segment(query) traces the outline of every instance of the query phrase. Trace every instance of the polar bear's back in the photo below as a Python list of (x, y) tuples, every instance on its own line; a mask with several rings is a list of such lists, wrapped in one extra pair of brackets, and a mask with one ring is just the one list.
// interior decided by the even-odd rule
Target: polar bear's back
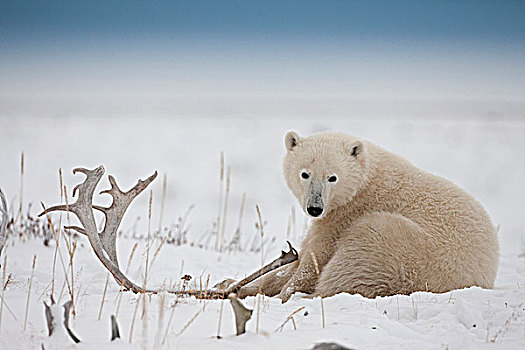
[[(436, 274), (436, 268), (444, 274), (441, 278), (449, 280), (449, 289), (475, 285), (487, 288), (493, 287), (498, 265), (499, 249), (496, 230), (487, 213), (478, 201), (453, 183), (443, 178), (419, 169), (403, 158), (386, 151), (366, 141), (365, 146), (369, 161), (370, 172), (367, 187), (357, 195), (349, 206), (351, 213), (361, 212), (359, 216), (380, 212), (401, 216), (415, 223), (421, 230), (421, 234), (410, 234), (406, 236), (406, 245), (415, 247), (413, 255), (423, 260), (422, 264), (433, 264), (430, 274)], [(360, 206), (361, 211), (355, 210)], [(426, 271), (420, 271), (424, 275)]]

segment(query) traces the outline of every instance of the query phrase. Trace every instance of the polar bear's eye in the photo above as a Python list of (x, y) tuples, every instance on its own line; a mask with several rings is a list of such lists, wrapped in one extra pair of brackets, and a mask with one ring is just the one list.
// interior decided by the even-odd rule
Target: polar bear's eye
[(307, 172), (303, 171), (301, 174), (301, 177), (304, 179), (308, 179), (310, 176)]
[(333, 175), (329, 177), (328, 180), (329, 182), (334, 183), (337, 181), (337, 176), (335, 175)]

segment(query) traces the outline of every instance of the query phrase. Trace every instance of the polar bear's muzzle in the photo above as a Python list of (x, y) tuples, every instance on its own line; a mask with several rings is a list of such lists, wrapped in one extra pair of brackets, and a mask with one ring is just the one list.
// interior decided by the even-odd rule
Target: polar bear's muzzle
[(323, 190), (323, 184), (312, 184), (309, 196), (307, 200), (306, 207), (306, 211), (310, 216), (314, 217), (318, 217), (322, 215), (324, 211)]

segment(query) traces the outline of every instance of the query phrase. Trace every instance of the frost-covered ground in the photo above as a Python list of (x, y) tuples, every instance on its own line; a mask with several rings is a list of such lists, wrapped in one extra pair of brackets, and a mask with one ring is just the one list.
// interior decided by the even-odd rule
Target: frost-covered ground
[[(131, 346), (129, 336), (136, 305), (136, 295), (123, 293), (118, 316), (122, 341), (109, 343), (109, 318), (117, 309), (118, 286), (110, 280), (101, 319), (97, 319), (107, 274), (84, 239), (80, 239), (74, 260), (77, 315), (71, 321), (74, 331), (82, 341), (77, 348), (154, 348), (167, 333), (165, 348), (272, 348), (305, 349), (320, 341), (333, 341), (358, 349), (458, 349), (481, 348), (522, 349), (525, 345), (525, 258), (521, 257), (525, 232), (521, 223), (525, 187), (522, 183), (525, 123), (519, 120), (496, 121), (482, 120), (455, 121), (450, 119), (311, 119), (290, 118), (256, 119), (224, 119), (14, 118), (0, 119), (3, 132), (0, 156), (0, 183), (13, 207), (17, 208), (20, 189), (20, 152), (24, 150), (23, 202), (33, 202), (33, 215), (42, 200), (47, 206), (59, 203), (58, 169), (62, 167), (65, 185), (70, 189), (82, 178), (69, 172), (76, 166), (94, 167), (103, 164), (125, 190), (157, 169), (161, 174), (151, 187), (153, 194), (152, 228), (159, 227), (163, 175), (167, 173), (168, 185), (167, 200), (162, 225), (168, 227), (184, 215), (190, 205), (195, 205), (188, 217), (188, 241), (196, 243), (214, 239), (211, 231), (217, 214), (220, 151), (224, 151), (226, 164), (231, 166), (231, 186), (225, 240), (231, 237), (237, 226), (242, 193), (246, 193), (246, 205), (241, 227), (242, 246), (248, 246), (257, 236), (255, 204), (259, 205), (265, 222), (265, 236), (276, 240), (265, 247), (265, 262), (273, 260), (288, 238), (298, 247), (306, 222), (280, 175), (284, 133), (292, 128), (304, 135), (331, 128), (363, 137), (405, 157), (420, 167), (454, 181), (478, 199), (500, 227), (501, 261), (494, 291), (471, 288), (443, 294), (420, 293), (369, 300), (357, 295), (341, 295), (324, 299), (325, 328), (322, 324), (321, 300), (296, 297), (284, 305), (277, 299), (263, 298), (259, 315), (259, 334), (256, 333), (256, 315), (249, 321), (247, 334), (235, 337), (230, 302), (181, 299), (174, 309), (172, 295), (165, 300), (160, 312), (160, 296), (147, 297), (145, 317), (141, 318), (143, 304), (136, 315)], [(7, 272), (14, 278), (5, 291), (0, 333), (0, 348), (39, 348), (41, 341), (47, 341), (43, 302), (48, 300), (51, 287), (54, 246), (45, 247), (40, 240), (11, 237), (2, 256), (7, 255)], [(153, 266), (148, 285), (153, 287), (180, 281), (181, 272), (206, 281), (209, 273), (211, 284), (230, 276), (239, 278), (261, 266), (261, 254), (252, 252), (217, 253), (210, 249), (167, 244), (163, 246)], [(144, 193), (132, 204), (122, 226), (129, 233), (134, 224), (139, 235), (147, 232), (148, 195)], [(145, 261), (145, 242), (141, 240), (128, 274), (135, 281), (142, 280)], [(33, 255), (38, 257), (30, 297), (27, 330), (22, 331)], [(126, 264), (135, 240), (121, 237), (118, 242), (121, 265)], [(64, 279), (61, 264), (57, 263), (55, 298), (60, 295)], [(305, 307), (293, 317), (297, 330), (289, 321), (281, 331), (275, 332), (285, 318), (301, 307)], [(224, 303), (220, 334), (223, 339), (216, 339), (221, 303)], [(244, 303), (256, 308), (256, 298), (248, 298)], [(49, 346), (59, 348), (70, 345), (61, 343)], [(62, 292), (61, 302), (65, 302), (67, 292)], [(169, 328), (168, 321), (173, 310), (173, 318)], [(107, 188), (104, 179), (99, 189)], [(97, 202), (108, 203), (103, 196)]]

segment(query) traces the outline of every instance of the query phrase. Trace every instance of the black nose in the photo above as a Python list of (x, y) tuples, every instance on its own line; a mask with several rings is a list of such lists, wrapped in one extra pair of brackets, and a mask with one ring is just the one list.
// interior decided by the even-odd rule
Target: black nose
[(308, 207), (307, 210), (308, 214), (309, 214), (314, 217), (317, 217), (322, 214), (323, 210), (323, 208), (317, 207)]

